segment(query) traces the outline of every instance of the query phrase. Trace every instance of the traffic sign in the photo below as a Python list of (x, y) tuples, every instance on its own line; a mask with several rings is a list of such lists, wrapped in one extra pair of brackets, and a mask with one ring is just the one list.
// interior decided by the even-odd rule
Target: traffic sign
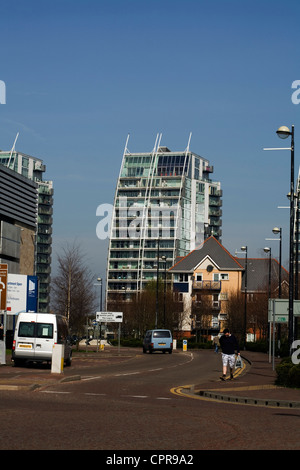
[(100, 322), (105, 322), (107, 323), (116, 322), (120, 323), (123, 322), (123, 312), (96, 312), (96, 320)]
[[(269, 299), (268, 317), (268, 321), (271, 322), (275, 321), (277, 323), (287, 323), (289, 315), (289, 299)], [(300, 316), (300, 300), (293, 300), (293, 313), (295, 317)]]

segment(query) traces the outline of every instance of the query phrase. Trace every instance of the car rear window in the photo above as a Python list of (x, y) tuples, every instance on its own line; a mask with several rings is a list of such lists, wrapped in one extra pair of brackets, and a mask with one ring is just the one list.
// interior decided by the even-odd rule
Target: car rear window
[(164, 338), (169, 337), (171, 336), (169, 331), (167, 330), (163, 330), (165, 331), (157, 331), (153, 332), (153, 337), (160, 338)]
[(21, 337), (29, 337), (34, 338), (32, 337), (43, 338), (53, 338), (53, 324), (44, 323), (26, 322), (20, 322), (18, 336)]

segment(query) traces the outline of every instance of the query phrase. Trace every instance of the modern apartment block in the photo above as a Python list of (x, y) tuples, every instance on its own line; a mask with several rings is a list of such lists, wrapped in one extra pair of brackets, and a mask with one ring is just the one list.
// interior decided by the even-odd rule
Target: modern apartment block
[(185, 256), (211, 234), (219, 241), (221, 238), (222, 193), (220, 182), (212, 181), (211, 176), (213, 169), (208, 160), (190, 151), (189, 146), (183, 151), (173, 151), (160, 145), (161, 136), (158, 135), (152, 152), (140, 153), (129, 153), (127, 138), (115, 194), (110, 236), (107, 269), (107, 303), (117, 298), (128, 299), (145, 288), (146, 284), (172, 266), (178, 256)]
[(21, 175), (28, 180), (32, 180), (37, 186), (38, 193), (37, 210), (37, 219), (34, 244), (35, 248), (35, 265), (32, 274), (37, 275), (39, 283), (39, 312), (45, 312), (49, 311), (50, 295), (51, 256), (52, 250), (52, 234), (53, 212), (53, 181), (43, 181), (43, 174), (46, 168), (42, 160), (14, 150), (8, 151), (0, 151), (0, 163), (6, 167)]

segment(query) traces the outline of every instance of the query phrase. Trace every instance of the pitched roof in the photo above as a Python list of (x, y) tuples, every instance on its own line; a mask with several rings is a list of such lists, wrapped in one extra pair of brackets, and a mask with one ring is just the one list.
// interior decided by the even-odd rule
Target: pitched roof
[[(247, 292), (255, 292), (263, 289), (267, 291), (269, 283), (269, 259), (267, 258), (255, 259), (257, 258), (247, 258)], [(271, 282), (274, 289), (274, 283), (278, 283), (279, 277), (279, 264), (277, 260), (271, 258)], [(281, 267), (281, 278), (282, 282), (288, 282), (288, 271), (285, 270), (285, 268)], [(238, 260), (245, 270), (245, 258), (240, 258)], [(245, 288), (245, 275), (243, 275), (242, 284), (242, 290), (246, 289)]]
[(244, 269), (240, 262), (235, 258), (212, 236), (211, 236), (202, 243), (199, 248), (195, 249), (186, 256), (180, 259), (176, 262), (174, 266), (169, 269), (170, 272), (174, 273), (178, 272), (183, 273), (193, 273), (197, 266), (203, 262), (207, 257), (221, 270), (238, 270), (243, 271)]

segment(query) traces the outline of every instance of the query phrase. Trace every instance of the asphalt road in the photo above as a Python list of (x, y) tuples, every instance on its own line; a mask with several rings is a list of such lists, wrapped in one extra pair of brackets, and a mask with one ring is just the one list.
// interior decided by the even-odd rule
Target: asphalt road
[(101, 353), (74, 359), (68, 374), (80, 375), (81, 380), (50, 385), (31, 391), (0, 391), (0, 413), (1, 419), (0, 450), (79, 450), (134, 451), (131, 455), (138, 455), (138, 451), (145, 450), (151, 453), (169, 451), (180, 452), (203, 450), (295, 450), (300, 448), (300, 411), (290, 410), (281, 410), (213, 402), (196, 397), (184, 397), (174, 393), (177, 386), (216, 380), (221, 372), (220, 357), (210, 351), (189, 351), (170, 354), (147, 354), (137, 353), (129, 357), (107, 359)]

